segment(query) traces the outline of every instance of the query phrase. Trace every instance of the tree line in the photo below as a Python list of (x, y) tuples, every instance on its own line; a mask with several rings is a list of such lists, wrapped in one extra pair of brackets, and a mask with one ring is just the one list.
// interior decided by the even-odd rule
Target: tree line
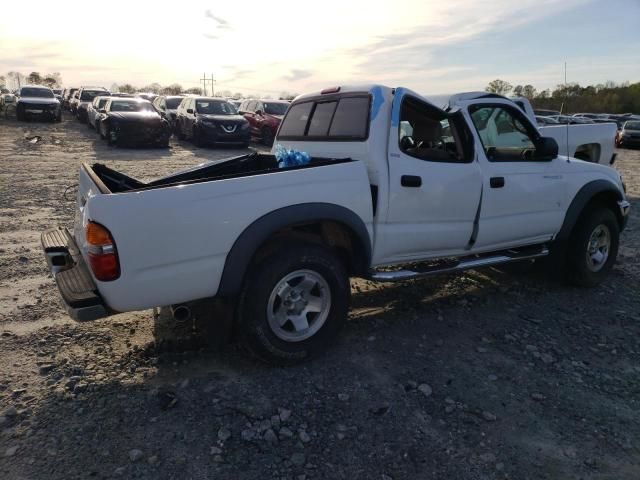
[(611, 81), (602, 84), (582, 86), (578, 83), (570, 83), (558, 85), (552, 90), (548, 89), (539, 91), (532, 85), (513, 85), (506, 81), (497, 79), (489, 83), (485, 90), (488, 92), (507, 95), (527, 97), (535, 108), (558, 110), (567, 113), (587, 112), (594, 113), (640, 113), (640, 82), (633, 83), (625, 82), (618, 84)]

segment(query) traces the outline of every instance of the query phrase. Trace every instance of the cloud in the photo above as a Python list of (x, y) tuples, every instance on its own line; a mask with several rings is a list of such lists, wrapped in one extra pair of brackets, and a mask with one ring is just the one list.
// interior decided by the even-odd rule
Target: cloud
[(225, 19), (216, 15), (209, 9), (205, 11), (205, 18), (212, 20), (216, 25), (215, 29), (222, 30), (226, 30), (231, 29), (231, 24)]
[(313, 74), (312, 70), (296, 69), (291, 69), (289, 74), (282, 77), (283, 78), (289, 81), (296, 81), (304, 79), (309, 77)]

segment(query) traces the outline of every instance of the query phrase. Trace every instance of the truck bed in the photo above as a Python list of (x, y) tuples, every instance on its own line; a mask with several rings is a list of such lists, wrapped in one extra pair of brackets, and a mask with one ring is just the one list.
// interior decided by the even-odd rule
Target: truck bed
[(219, 162), (202, 164), (190, 169), (146, 183), (99, 163), (91, 165), (83, 164), (85, 168), (102, 193), (119, 193), (148, 190), (181, 185), (206, 182), (241, 177), (275, 173), (285, 171), (298, 170), (348, 162), (353, 161), (349, 158), (335, 159), (314, 157), (308, 164), (283, 168), (278, 168), (278, 162), (274, 155), (257, 153), (251, 153)]

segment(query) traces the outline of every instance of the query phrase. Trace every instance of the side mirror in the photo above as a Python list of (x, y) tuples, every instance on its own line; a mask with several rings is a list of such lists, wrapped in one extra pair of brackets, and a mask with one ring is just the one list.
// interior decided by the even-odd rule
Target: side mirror
[(261, 115), (259, 116), (263, 115), (263, 111), (261, 110), (256, 110), (255, 113), (257, 115)]
[(546, 137), (540, 137), (536, 143), (536, 148), (535, 153), (536, 159), (541, 160), (552, 160), (558, 156), (559, 148), (557, 142), (554, 138)]
[(193, 114), (194, 113), (193, 109), (187, 109), (186, 112), (190, 114)]

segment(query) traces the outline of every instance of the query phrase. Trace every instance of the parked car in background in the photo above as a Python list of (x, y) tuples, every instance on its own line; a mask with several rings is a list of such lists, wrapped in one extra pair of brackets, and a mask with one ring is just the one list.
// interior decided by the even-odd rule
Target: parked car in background
[(55, 97), (61, 104), (62, 106), (62, 102), (63, 98), (62, 97), (63, 89), (57, 88), (56, 89), (52, 89)]
[(167, 118), (173, 126), (175, 122), (177, 114), (177, 109), (180, 104), (185, 96), (183, 95), (173, 95), (169, 96), (159, 96), (155, 98), (152, 103), (158, 111), (165, 114)]
[(62, 105), (63, 109), (70, 111), (70, 104), (73, 97), (73, 96), (78, 89), (76, 88), (69, 88), (64, 90), (63, 94), (63, 98)]
[(571, 125), (580, 124), (590, 124), (594, 123), (593, 120), (587, 117), (580, 117), (564, 115), (554, 115), (554, 116), (547, 117), (556, 120), (560, 124), (567, 124)]
[(248, 146), (250, 139), (249, 123), (243, 116), (239, 115), (235, 107), (225, 100), (212, 97), (184, 97), (178, 108), (175, 125), (175, 133), (179, 139), (191, 139), (196, 146), (223, 144), (228, 144)]
[(90, 128), (94, 128), (99, 133), (99, 121), (100, 111), (104, 109), (106, 103), (110, 97), (108, 96), (96, 96), (93, 100), (87, 109), (87, 124)]
[(551, 117), (547, 117), (538, 115), (536, 115), (535, 118), (538, 125), (558, 125), (559, 123), (558, 121)]
[(69, 110), (75, 117), (77, 113), (77, 109), (79, 102), (79, 89), (72, 94), (72, 95), (69, 102)]
[(125, 93), (113, 93), (113, 91), (110, 95), (111, 97), (130, 98), (136, 98), (136, 96), (135, 94)]
[(238, 111), (239, 109), (239, 108), (242, 103), (242, 101), (240, 100), (230, 99), (226, 100), (233, 105)]
[(15, 115), (15, 108), (16, 98), (14, 94), (8, 93), (2, 93), (0, 96), (0, 114), (7, 118), (11, 117)]
[(291, 102), (276, 100), (268, 100), (245, 100), (238, 109), (239, 113), (249, 121), (251, 136), (258, 139), (267, 146), (271, 146), (281, 121)]
[(78, 100), (75, 111), (76, 116), (80, 122), (85, 123), (87, 122), (87, 109), (96, 97), (101, 96), (109, 96), (110, 92), (101, 87), (81, 87), (78, 93)]
[(171, 134), (170, 124), (153, 106), (150, 102), (141, 98), (110, 98), (106, 103), (103, 110), (98, 117), (99, 131), (102, 138), (106, 139), (110, 145), (118, 146), (131, 145), (135, 146), (152, 145), (168, 148)]
[(640, 147), (640, 120), (633, 120), (625, 122), (622, 128), (618, 133), (616, 137), (616, 146), (621, 147)]
[(535, 109), (534, 108), (533, 113), (538, 116), (544, 116), (546, 117), (551, 116), (560, 115), (559, 111), (544, 109)]
[(134, 95), (141, 98), (142, 98), (151, 102), (153, 102), (158, 95), (154, 93), (150, 92), (138, 92)]
[(43, 118), (61, 122), (61, 107), (60, 103), (55, 97), (52, 89), (43, 86), (31, 85), (27, 85), (20, 88), (18, 91), (16, 103), (16, 116), (17, 120), (26, 120), (32, 118)]

